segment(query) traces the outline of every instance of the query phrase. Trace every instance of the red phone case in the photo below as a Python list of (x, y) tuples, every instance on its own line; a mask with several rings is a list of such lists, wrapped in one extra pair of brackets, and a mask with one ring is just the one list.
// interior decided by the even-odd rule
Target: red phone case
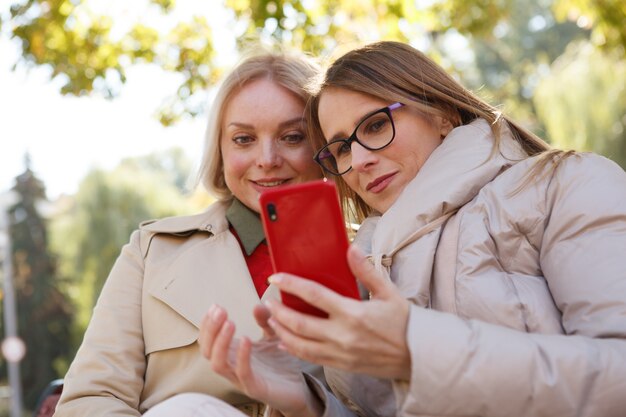
[[(263, 192), (260, 197), (262, 221), (270, 252), (274, 272), (286, 272), (316, 281), (344, 296), (360, 299), (356, 281), (347, 264), (346, 255), (349, 244), (336, 190), (334, 183), (321, 180), (281, 187)], [(284, 304), (298, 311), (323, 317), (327, 317), (326, 313), (310, 305), (298, 297), (287, 293), (280, 293)]]

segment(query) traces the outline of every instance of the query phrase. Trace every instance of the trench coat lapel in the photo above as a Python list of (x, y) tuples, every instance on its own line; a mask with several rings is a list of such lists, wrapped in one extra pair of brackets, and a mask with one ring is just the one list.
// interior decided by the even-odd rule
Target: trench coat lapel
[(148, 289), (148, 293), (168, 306), (182, 317), (198, 328), (205, 313), (212, 304), (217, 304), (227, 309), (230, 319), (237, 323), (237, 332), (255, 337), (261, 335), (260, 330), (254, 321), (252, 310), (260, 301), (250, 275), (238, 242), (228, 230), (225, 221), (220, 219), (212, 233), (206, 234), (206, 238), (193, 245), (182, 253), (175, 261), (165, 265), (157, 271)]

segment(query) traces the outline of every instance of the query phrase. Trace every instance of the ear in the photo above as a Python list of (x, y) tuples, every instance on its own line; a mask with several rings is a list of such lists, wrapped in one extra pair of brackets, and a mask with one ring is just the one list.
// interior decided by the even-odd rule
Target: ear
[(444, 139), (450, 132), (454, 127), (452, 123), (447, 118), (443, 118), (439, 117), (439, 127), (441, 139)]

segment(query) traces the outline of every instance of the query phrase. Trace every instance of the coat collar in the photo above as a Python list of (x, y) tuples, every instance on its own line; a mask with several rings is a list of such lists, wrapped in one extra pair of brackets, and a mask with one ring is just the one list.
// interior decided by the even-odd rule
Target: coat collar
[(156, 259), (153, 264), (151, 282), (148, 288), (148, 293), (165, 304), (198, 328), (203, 317), (210, 305), (217, 304), (225, 308), (229, 314), (229, 318), (238, 324), (239, 330), (243, 330), (247, 333), (255, 330), (256, 326), (254, 322), (252, 309), (260, 301), (250, 275), (239, 244), (233, 235), (227, 229), (226, 232), (199, 239), (170, 260), (159, 265), (160, 260)]
[(260, 215), (241, 203), (238, 199), (234, 198), (226, 213), (226, 217), (229, 223), (235, 231), (247, 255), (250, 256), (254, 251), (265, 239), (264, 231), (260, 217)]
[[(225, 214), (231, 202), (215, 202), (204, 212), (196, 215), (167, 218), (142, 224), (139, 229), (153, 236), (164, 234), (179, 236), (190, 236), (197, 232), (208, 232), (205, 238), (198, 238), (187, 243), (174, 258), (162, 259), (151, 260), (150, 281), (147, 289), (149, 294), (164, 303), (196, 327), (199, 327), (202, 318), (211, 304), (218, 304), (229, 310), (229, 316), (238, 326), (238, 331), (251, 336), (260, 336), (260, 331), (253, 318), (252, 309), (260, 301), (250, 275), (240, 246), (233, 234), (228, 231), (229, 226)], [(278, 298), (278, 293), (274, 285), (269, 287), (261, 299)]]
[(228, 223), (225, 216), (226, 210), (231, 203), (228, 201), (219, 201), (214, 203), (205, 211), (196, 215), (169, 217), (157, 220), (148, 220), (140, 224), (140, 230), (157, 234), (160, 233), (178, 235), (186, 235), (198, 231), (204, 231), (215, 234), (220, 233), (228, 229)]
[(492, 181), (500, 172), (527, 156), (512, 137), (508, 128), (503, 128), (499, 148), (494, 152), (494, 138), (489, 123), (483, 119), (477, 119), (471, 123), (453, 129), (427, 160), (414, 179), (409, 183), (393, 205), (381, 216), (375, 216), (365, 222), (363, 234), (368, 236), (362, 246), (367, 247), (369, 242), (373, 259), (381, 259), (386, 253), (395, 253), (403, 243), (409, 239), (410, 235), (449, 215), (474, 198), (486, 183)]

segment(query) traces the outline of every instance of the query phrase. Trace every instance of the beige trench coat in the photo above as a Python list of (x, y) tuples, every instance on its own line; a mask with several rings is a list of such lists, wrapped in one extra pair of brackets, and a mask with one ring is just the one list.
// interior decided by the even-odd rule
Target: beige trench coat
[[(257, 340), (262, 334), (252, 315), (253, 306), (260, 302), (237, 240), (228, 230), (224, 203), (214, 203), (206, 213), (193, 216), (170, 218), (142, 225), (125, 245), (108, 278), (96, 305), (82, 344), (65, 378), (64, 390), (55, 417), (138, 416), (154, 405), (178, 393), (196, 392), (209, 394), (243, 409), (250, 400), (210, 369), (210, 363), (199, 354), (197, 341), (201, 319), (211, 304), (216, 303), (225, 308), (236, 325), (237, 333)], [(264, 294), (264, 298), (277, 296), (273, 287)]]

